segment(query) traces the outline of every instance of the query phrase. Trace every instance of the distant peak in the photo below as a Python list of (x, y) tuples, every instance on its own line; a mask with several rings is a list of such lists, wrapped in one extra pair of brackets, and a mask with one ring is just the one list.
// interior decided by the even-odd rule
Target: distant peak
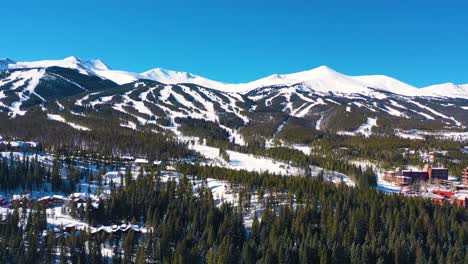
[(9, 58), (0, 58), (0, 62), (11, 64), (13, 64), (17, 62)]
[(323, 65), (318, 67), (317, 67), (311, 70), (310, 71), (310, 72), (325, 73), (337, 73), (336, 71), (325, 65)]
[(70, 56), (64, 59), (65, 61), (76, 62), (80, 61), (81, 59), (75, 56)]
[(110, 70), (110, 68), (104, 63), (101, 60), (97, 59), (83, 59), (75, 56), (71, 56), (64, 59), (65, 62), (71, 63), (83, 66), (89, 70)]
[(326, 65), (321, 65), (321, 66), (315, 68), (316, 70), (331, 71), (335, 71)]

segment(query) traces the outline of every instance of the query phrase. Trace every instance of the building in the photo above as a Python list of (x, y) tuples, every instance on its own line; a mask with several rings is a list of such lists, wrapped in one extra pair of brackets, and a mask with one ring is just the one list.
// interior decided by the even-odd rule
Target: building
[(401, 177), (402, 176), (410, 178), (411, 178), (411, 183), (413, 183), (417, 181), (427, 181), (429, 178), (428, 172), (423, 170), (422, 171), (414, 170), (404, 170), (403, 169)]
[(423, 194), (423, 197), (430, 199), (434, 202), (441, 204), (443, 204), (445, 200), (443, 196), (432, 193), (428, 192), (430, 193), (427, 193)]
[(454, 192), (447, 190), (436, 189), (432, 191), (432, 193), (443, 197), (447, 200), (450, 201), (455, 196), (455, 192)]
[(438, 180), (448, 180), (448, 169), (446, 168), (436, 168), (428, 167), (427, 171), (430, 180), (433, 181), (437, 179)]
[(397, 172), (395, 171), (385, 171), (384, 174), (384, 180), (391, 182), (395, 182), (396, 180)]
[(452, 203), (457, 206), (460, 207), (464, 208), (468, 208), (468, 195), (466, 194), (459, 194), (461, 193), (454, 195), (452, 198)]
[(66, 198), (60, 195), (54, 195), (52, 196), (46, 196), (39, 199), (38, 198), (38, 202), (42, 205), (46, 206), (48, 208), (60, 206), (64, 204), (65, 199)]
[(468, 186), (468, 167), (463, 170), (462, 179), (462, 183), (464, 186)]

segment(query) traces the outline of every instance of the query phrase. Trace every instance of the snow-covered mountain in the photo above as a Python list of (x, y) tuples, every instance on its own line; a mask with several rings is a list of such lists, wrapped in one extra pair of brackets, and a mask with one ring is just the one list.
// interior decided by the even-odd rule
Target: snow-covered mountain
[(382, 75), (347, 76), (324, 65), (310, 70), (289, 74), (274, 74), (251, 82), (235, 84), (226, 83), (210, 79), (187, 72), (175, 71), (157, 68), (139, 74), (132, 72), (113, 70), (101, 61), (97, 59), (86, 60), (75, 57), (69, 57), (62, 60), (47, 60), (28, 62), (16, 62), (10, 59), (0, 59), (0, 70), (15, 69), (59, 67), (73, 69), (83, 74), (94, 75), (104, 79), (110, 80), (118, 84), (130, 83), (136, 80), (148, 79), (168, 84), (190, 83), (221, 91), (245, 94), (253, 90), (264, 87), (283, 86), (290, 86), (296, 84), (301, 84), (303, 89), (308, 89), (315, 92), (326, 93), (331, 92), (337, 94), (359, 94), (368, 95), (373, 94), (377, 90), (383, 91), (406, 96), (418, 96), (460, 98), (468, 99), (467, 85), (444, 84), (418, 88), (390, 77)]
[[(189, 73), (157, 69), (138, 74), (112, 70), (99, 60), (83, 60), (73, 56), (64, 60), (29, 62), (17, 62), (5, 59), (1, 60), (3, 69), (0, 73), (0, 114), (15, 118), (43, 115), (73, 123), (78, 127), (87, 127), (97, 119), (104, 118), (125, 127), (136, 129), (144, 127), (161, 131), (167, 129), (180, 129), (182, 133), (191, 127), (196, 130), (202, 129), (213, 138), (227, 140), (226, 132), (230, 141), (241, 142), (241, 132), (252, 140), (273, 139), (283, 128), (293, 135), (292, 130), (307, 134), (316, 133), (309, 129), (337, 132), (345, 135), (362, 133), (360, 128), (366, 127), (366, 133), (395, 134), (416, 129), (428, 131), (450, 131), (456, 133), (467, 133), (468, 121), (466, 91), (467, 86), (445, 85), (419, 89), (389, 77), (380, 75), (366, 76), (348, 76), (337, 72), (325, 66), (293, 74), (276, 74), (252, 82), (240, 84), (229, 84), (215, 81)], [(369, 127), (369, 119), (373, 125)]]
[(310, 70), (289, 74), (274, 74), (248, 83), (230, 84), (211, 80), (200, 76), (185, 72), (178, 72), (157, 68), (140, 74), (149, 79), (169, 84), (184, 83), (192, 83), (206, 87), (226, 92), (247, 93), (257, 88), (276, 86), (290, 86), (296, 84), (300, 84), (305, 87), (316, 92), (324, 93), (349, 94), (353, 93), (368, 94), (375, 92), (373, 88), (404, 95), (418, 95), (417, 88), (383, 75), (367, 76), (348, 76), (337, 72), (326, 66), (321, 66)]
[(15, 64), (16, 62), (10, 59), (6, 58), (0, 58), (0, 70), (6, 70), (8, 69), (10, 64)]
[(418, 88), (388, 76), (382, 75), (374, 75), (350, 76), (342, 74), (326, 66), (321, 66), (310, 70), (289, 74), (275, 74), (247, 83), (232, 84), (211, 80), (191, 73), (174, 71), (158, 68), (139, 74), (148, 79), (168, 84), (187, 83), (191, 83), (225, 92), (232, 92), (245, 94), (253, 90), (264, 87), (281, 86), (290, 86), (296, 84), (301, 84), (303, 88), (322, 93), (349, 94), (358, 94), (369, 95), (374, 93), (378, 90), (406, 96), (448, 97), (449, 98), (463, 98), (468, 99), (468, 85), (444, 84), (421, 88)]
[(468, 99), (468, 84), (462, 85), (458, 85), (451, 83), (443, 83), (445, 84), (441, 84), (433, 85), (419, 89), (421, 95), (431, 95), (437, 97), (459, 98), (463, 98)]
[[(27, 62), (15, 62), (11, 60), (7, 61), (5, 60), (7, 66), (2, 69), (19, 69), (42, 68), (58, 67), (72, 69), (76, 70), (82, 74), (99, 76), (104, 79), (110, 80), (118, 84), (123, 84), (131, 82), (141, 78), (138, 74), (124, 71), (113, 70), (110, 68), (99, 59), (82, 59), (72, 56), (66, 58), (62, 60), (46, 60)], [(2, 64), (0, 61), (0, 65)]]
[(171, 84), (190, 83), (199, 85), (204, 87), (216, 89), (222, 91), (229, 91), (229, 89), (225, 89), (231, 85), (224, 83), (208, 79), (188, 72), (183, 72), (163, 69), (161, 68), (156, 68), (142, 73), (140, 75), (147, 79), (156, 81), (167, 84)]

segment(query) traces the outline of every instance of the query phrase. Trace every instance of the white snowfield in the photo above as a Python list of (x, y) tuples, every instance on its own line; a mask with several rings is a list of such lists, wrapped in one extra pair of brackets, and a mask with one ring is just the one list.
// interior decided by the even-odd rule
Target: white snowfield
[(458, 85), (451, 83), (439, 84), (421, 88), (417, 88), (413, 86), (390, 77), (381, 75), (348, 76), (335, 71), (326, 66), (321, 66), (310, 70), (289, 74), (274, 74), (251, 82), (235, 84), (231, 84), (213, 80), (195, 74), (156, 68), (139, 74), (131, 72), (112, 70), (100, 60), (96, 59), (88, 60), (71, 56), (62, 60), (48, 60), (28, 62), (16, 62), (10, 59), (0, 59), (0, 70), (32, 68), (45, 68), (53, 66), (75, 69), (84, 74), (93, 75), (122, 84), (129, 83), (139, 79), (149, 79), (168, 84), (191, 83), (225, 92), (246, 93), (255, 89), (268, 86), (288, 86), (301, 83), (306, 89), (326, 93), (331, 92), (339, 94), (361, 94), (383, 99), (387, 96), (381, 91), (408, 96), (445, 97), (452, 98), (461, 98), (468, 99), (468, 84)]
[(76, 129), (80, 130), (89, 131), (90, 129), (86, 127), (79, 125), (75, 123), (66, 121), (62, 116), (53, 114), (47, 114), (48, 119), (60, 122), (67, 124)]
[(277, 161), (266, 157), (256, 156), (252, 154), (248, 154), (227, 150), (229, 157), (229, 161), (222, 160), (219, 154), (219, 148), (212, 147), (204, 145), (201, 145), (196, 142), (195, 144), (190, 144), (189, 148), (197, 151), (210, 161), (207, 163), (228, 168), (238, 170), (244, 170), (258, 172), (266, 172), (278, 174), (295, 176), (304, 175), (303, 169), (293, 166), (281, 161)]
[[(62, 60), (46, 60), (27, 62), (16, 62), (12, 60), (8, 59), (0, 60), (0, 65), (6, 65), (2, 69), (15, 69), (38, 68), (46, 68), (55, 66), (58, 67), (73, 69), (78, 70), (80, 73), (88, 75), (94, 75), (106, 79), (110, 80), (118, 84), (123, 84), (132, 82), (143, 77), (135, 73), (128, 72), (124, 71), (117, 71), (111, 69), (101, 61), (97, 59), (85, 60), (72, 56), (66, 58)], [(0, 71), (2, 68), (0, 66)]]
[[(27, 111), (21, 110), (21, 106), (23, 102), (29, 99), (31, 95), (34, 95), (44, 102), (47, 101), (34, 91), (45, 72), (43, 69), (32, 69), (22, 72), (16, 72), (11, 75), (8, 79), (0, 81), (0, 86), (10, 83), (14, 83), (10, 89), (11, 91), (15, 91), (19, 99), (18, 101), (12, 103), (10, 107), (0, 102), (0, 106), (10, 109), (13, 117), (17, 115), (24, 115)], [(20, 89), (23, 85), (27, 85), (25, 89)], [(3, 90), (0, 98), (5, 96)]]

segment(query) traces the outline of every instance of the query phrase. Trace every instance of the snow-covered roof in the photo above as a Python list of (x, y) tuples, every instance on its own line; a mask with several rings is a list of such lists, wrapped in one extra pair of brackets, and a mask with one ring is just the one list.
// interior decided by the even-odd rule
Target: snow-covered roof
[(136, 160), (135, 158), (135, 163), (141, 163), (144, 164), (142, 163), (147, 164), (148, 162), (148, 160), (146, 159), (141, 158), (137, 158)]

